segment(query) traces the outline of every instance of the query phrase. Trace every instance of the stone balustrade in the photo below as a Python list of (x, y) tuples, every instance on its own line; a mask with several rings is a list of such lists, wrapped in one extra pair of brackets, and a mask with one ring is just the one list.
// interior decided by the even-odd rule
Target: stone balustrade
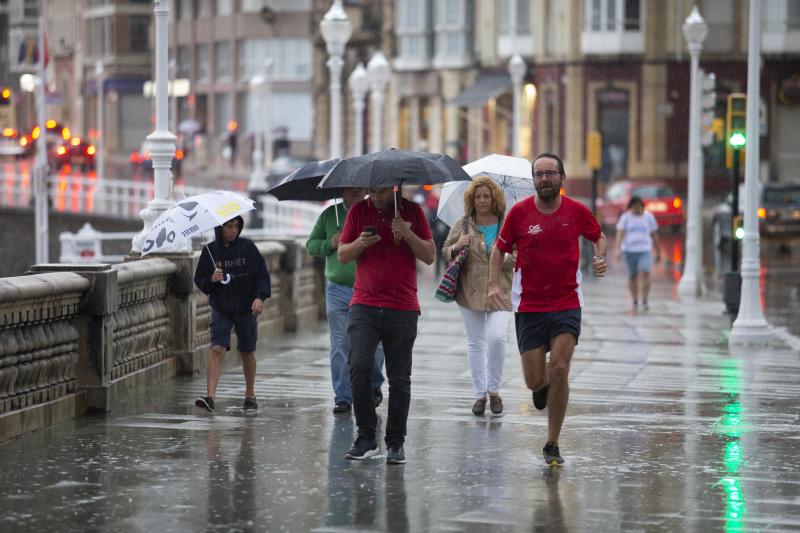
[[(206, 296), (194, 286), (193, 277), (200, 253), (196, 252), (132, 260), (116, 265), (92, 264), (71, 265), (59, 264), (35, 265), (27, 276), (0, 279), (0, 443), (17, 436), (91, 411), (111, 411), (127, 396), (179, 373), (204, 377), (209, 343), (210, 310)], [(274, 336), (320, 320), (324, 311), (324, 264), (306, 255), (302, 242), (289, 239), (256, 243), (272, 276), (272, 294), (259, 321), (259, 335)]]

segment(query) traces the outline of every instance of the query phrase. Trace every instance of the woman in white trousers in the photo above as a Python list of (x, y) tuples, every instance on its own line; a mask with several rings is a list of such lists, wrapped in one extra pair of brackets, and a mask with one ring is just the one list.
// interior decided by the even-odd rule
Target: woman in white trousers
[(464, 321), (468, 342), (468, 354), (475, 400), (472, 411), (475, 416), (484, 416), (488, 396), (489, 407), (493, 414), (502, 414), (503, 404), (499, 393), (505, 362), (508, 327), (511, 314), (510, 298), (513, 269), (517, 254), (506, 255), (500, 283), (509, 296), (507, 309), (499, 311), (490, 311), (487, 304), (489, 265), (489, 255), (502, 225), (506, 209), (504, 194), (497, 183), (488, 176), (480, 176), (473, 179), (464, 194), (465, 217), (454, 223), (442, 249), (442, 257), (451, 261), (461, 249), (468, 248), (467, 257), (459, 273), (456, 296), (456, 301)]

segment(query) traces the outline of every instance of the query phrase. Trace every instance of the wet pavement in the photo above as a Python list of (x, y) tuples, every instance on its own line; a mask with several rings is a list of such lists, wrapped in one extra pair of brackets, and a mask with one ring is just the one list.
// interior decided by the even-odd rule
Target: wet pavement
[[(327, 335), (323, 324), (301, 335), (260, 342), (257, 390), (260, 408), (256, 417), (244, 416), (240, 408), (245, 385), (237, 369), (222, 375), (215, 415), (198, 412), (191, 400), (204, 390), (204, 379), (180, 379), (146, 391), (109, 416), (97, 416), (38, 432), (0, 447), (1, 474), (0, 525), (1, 531), (398, 531), (602, 531), (798, 530), (800, 521), (800, 354), (779, 341), (768, 349), (728, 353), (728, 320), (717, 297), (689, 305), (675, 301), (669, 263), (659, 265), (649, 312), (631, 313), (625, 293), (625, 280), (616, 266), (608, 278), (586, 282), (583, 333), (572, 365), (570, 405), (560, 443), (567, 464), (558, 470), (544, 466), (540, 452), (546, 436), (546, 413), (536, 411), (521, 378), (519, 359), (512, 340), (502, 391), (506, 412), (499, 417), (474, 417), (463, 327), (455, 305), (434, 302), (432, 280), (421, 283), (423, 310), (414, 357), (406, 466), (386, 466), (384, 455), (360, 463), (343, 459), (355, 429), (350, 416), (333, 417), (327, 360)], [(384, 423), (387, 403), (378, 409)]]

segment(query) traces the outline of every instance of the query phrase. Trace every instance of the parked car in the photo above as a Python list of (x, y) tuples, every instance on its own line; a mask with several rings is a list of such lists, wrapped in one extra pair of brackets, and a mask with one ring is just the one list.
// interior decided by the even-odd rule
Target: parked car
[(626, 210), (631, 198), (636, 196), (642, 199), (646, 210), (654, 215), (660, 227), (671, 227), (676, 230), (680, 228), (684, 221), (683, 201), (666, 182), (659, 180), (619, 180), (612, 183), (603, 198), (598, 199), (597, 206), (599, 221), (606, 228), (614, 228), (620, 216)]
[(79, 168), (84, 171), (88, 171), (95, 168), (95, 161), (96, 147), (93, 145), (78, 137), (73, 137), (68, 141), (64, 141), (51, 148), (50, 153), (51, 165), (57, 169), (59, 169), (68, 164), (75, 168)]
[[(45, 124), (46, 131), (47, 147), (50, 149), (58, 145), (63, 141), (67, 141), (71, 138), (71, 134), (68, 128), (62, 124), (50, 118)], [(23, 135), (19, 137), (19, 144), (23, 151), (22, 156), (24, 157), (33, 156), (36, 152), (36, 145), (40, 136), (40, 127), (35, 125), (29, 134)]]
[[(800, 236), (800, 184), (759, 184), (759, 206), (757, 210), (759, 222), (759, 234), (765, 237), (794, 236)], [(730, 241), (732, 232), (731, 211), (731, 194), (729, 193), (724, 201), (716, 206), (712, 218), (712, 232), (715, 246), (719, 246)], [(744, 185), (740, 185), (739, 198), (739, 212), (741, 215), (744, 205)]]
[(0, 156), (19, 157), (24, 154), (24, 148), (20, 145), (17, 130), (12, 128), (3, 128), (0, 132)]

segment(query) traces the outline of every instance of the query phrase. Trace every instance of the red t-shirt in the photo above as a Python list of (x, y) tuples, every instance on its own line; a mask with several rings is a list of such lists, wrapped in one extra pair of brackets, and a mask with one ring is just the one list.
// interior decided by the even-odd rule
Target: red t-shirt
[[(396, 245), (390, 225), (395, 214), (393, 209), (381, 214), (369, 198), (354, 205), (348, 212), (340, 239), (341, 243), (349, 243), (357, 239), (365, 226), (371, 225), (376, 227), (377, 233), (381, 238), (377, 243), (363, 250), (357, 260), (355, 276), (354, 292), (351, 305), (357, 304), (401, 310), (420, 311), (417, 294), (416, 258), (407, 243), (403, 239)], [(399, 213), (402, 218), (411, 223), (411, 230), (423, 240), (432, 240), (432, 235), (428, 223), (421, 208), (415, 202), (401, 199)]]
[(545, 214), (537, 210), (534, 197), (530, 197), (514, 205), (509, 211), (496, 243), (498, 249), (510, 254), (517, 245), (517, 258), (512, 289), (512, 301), (515, 312), (553, 312), (583, 307), (583, 298), (580, 286), (582, 276), (579, 267), (579, 236), (583, 236), (593, 242), (597, 241), (601, 233), (601, 228), (589, 210), (580, 203), (563, 196), (559, 207), (553, 214)]

